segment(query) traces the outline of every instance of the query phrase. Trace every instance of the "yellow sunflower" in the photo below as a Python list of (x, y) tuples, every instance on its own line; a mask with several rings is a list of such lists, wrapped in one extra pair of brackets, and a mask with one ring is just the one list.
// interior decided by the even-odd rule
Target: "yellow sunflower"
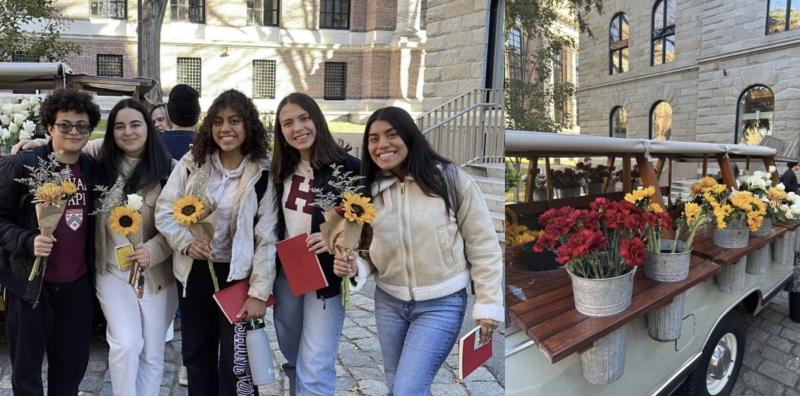
[(187, 195), (176, 200), (173, 206), (173, 216), (175, 220), (184, 225), (188, 226), (196, 223), (202, 215), (204, 211), (204, 206), (201, 200), (192, 195)]
[(659, 214), (663, 213), (663, 210), (661, 206), (657, 203), (653, 202), (646, 208), (648, 212), (654, 213), (655, 214)]
[(376, 210), (369, 198), (357, 194), (349, 193), (345, 193), (343, 198), (344, 216), (348, 221), (362, 225), (365, 223), (371, 223), (375, 218), (376, 214)]
[(751, 209), (753, 200), (752, 194), (746, 191), (739, 191), (735, 193), (730, 197), (730, 202), (737, 208), (749, 212)]
[(769, 200), (775, 202), (779, 202), (785, 200), (787, 197), (787, 193), (783, 190), (773, 187), (771, 188), (770, 188), (768, 192), (768, 196)]
[(77, 189), (77, 186), (73, 183), (69, 181), (65, 181), (61, 183), (61, 187), (63, 191), (63, 192), (66, 196), (70, 196), (76, 193)]
[(62, 187), (56, 184), (52, 183), (45, 183), (36, 189), (34, 202), (43, 204), (45, 206), (59, 206), (62, 198), (63, 192)]
[(126, 235), (138, 232), (140, 229), (142, 218), (141, 214), (124, 206), (119, 206), (112, 210), (109, 216), (109, 225), (113, 231), (122, 235)]
[(686, 218), (686, 222), (688, 225), (692, 225), (698, 220), (702, 210), (699, 204), (691, 202), (687, 202), (684, 207), (684, 211)]

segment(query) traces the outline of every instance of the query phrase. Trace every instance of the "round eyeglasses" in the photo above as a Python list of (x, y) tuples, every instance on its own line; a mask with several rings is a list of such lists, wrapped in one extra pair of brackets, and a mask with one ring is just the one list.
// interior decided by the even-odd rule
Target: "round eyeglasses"
[(79, 134), (83, 135), (90, 134), (93, 130), (92, 126), (88, 123), (84, 122), (78, 122), (74, 124), (68, 121), (64, 121), (55, 125), (58, 127), (59, 132), (63, 134), (69, 134), (72, 129), (75, 128)]

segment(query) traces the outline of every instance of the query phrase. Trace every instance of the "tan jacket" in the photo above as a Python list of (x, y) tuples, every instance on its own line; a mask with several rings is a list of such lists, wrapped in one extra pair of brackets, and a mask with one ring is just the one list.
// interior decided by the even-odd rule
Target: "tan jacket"
[[(264, 300), (271, 294), (276, 273), (275, 256), (275, 224), (277, 220), (276, 208), (274, 204), (274, 190), (273, 183), (268, 183), (268, 187), (259, 205), (254, 187), (262, 172), (269, 169), (269, 160), (258, 163), (246, 159), (247, 163), (239, 182), (236, 198), (238, 204), (234, 210), (230, 224), (232, 238), (232, 254), (228, 282), (248, 278), (250, 282), (249, 296)], [(156, 227), (164, 236), (173, 250), (173, 269), (175, 278), (183, 284), (185, 294), (189, 274), (192, 269), (193, 260), (190, 256), (181, 254), (195, 239), (190, 230), (175, 221), (172, 215), (174, 202), (188, 192), (197, 181), (193, 177), (188, 175), (190, 170), (192, 175), (199, 174), (189, 151), (176, 165), (165, 187), (157, 201), (155, 219)], [(201, 168), (210, 175), (211, 160), (209, 155)], [(259, 228), (255, 227), (254, 221), (257, 210), (259, 217)], [(254, 256), (256, 248), (265, 253)]]
[(377, 287), (399, 300), (427, 300), (446, 296), (467, 287), (471, 279), (474, 283), (476, 296), (473, 312), (473, 319), (504, 320), (503, 297), (502, 291), (503, 271), (501, 251), (488, 208), (478, 187), (472, 178), (459, 168), (454, 167), (454, 181), (458, 188), (459, 205), (457, 214), (447, 213), (443, 199), (426, 195), (412, 177), (407, 176), (403, 182), (391, 175), (381, 175), (371, 187), (378, 215), (373, 224), (373, 238), (369, 248), (369, 255), (375, 274)]

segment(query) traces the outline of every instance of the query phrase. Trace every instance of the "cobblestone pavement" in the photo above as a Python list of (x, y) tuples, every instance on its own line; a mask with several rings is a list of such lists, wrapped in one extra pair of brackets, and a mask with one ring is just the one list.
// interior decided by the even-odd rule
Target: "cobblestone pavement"
[(800, 324), (792, 322), (788, 315), (788, 293), (784, 291), (775, 296), (764, 310), (754, 317), (748, 317), (746, 348), (742, 367), (732, 392), (734, 396), (744, 395), (785, 396), (800, 396)]
[[(352, 297), (350, 309), (347, 313), (338, 353), (336, 395), (386, 395), (387, 391), (384, 381), (382, 360), (375, 326), (373, 294), (370, 290)], [(494, 359), (462, 382), (457, 379), (457, 345), (434, 380), (432, 391), (434, 395), (503, 395), (502, 334), (497, 334), (494, 341)], [(98, 335), (93, 342), (89, 365), (81, 386), (81, 395), (112, 395), (107, 363), (108, 348), (103, 337)], [(180, 347), (180, 332), (177, 332), (174, 340), (168, 343), (165, 355), (165, 370), (160, 395), (187, 395), (187, 388), (177, 384), (177, 374), (181, 364)], [(0, 345), (0, 396), (11, 395), (10, 368), (7, 345), (4, 340)], [(261, 395), (288, 395), (289, 384), (282, 372), (277, 370), (277, 382), (259, 388)], [(275, 364), (279, 366), (285, 361), (278, 348), (270, 310), (267, 311), (268, 322), (267, 329), (273, 351)], [(470, 320), (471, 303), (462, 328), (462, 334), (474, 327), (474, 321)]]

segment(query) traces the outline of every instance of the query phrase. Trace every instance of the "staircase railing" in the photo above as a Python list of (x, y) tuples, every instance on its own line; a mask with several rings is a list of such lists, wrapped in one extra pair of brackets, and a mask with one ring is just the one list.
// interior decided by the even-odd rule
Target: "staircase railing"
[(460, 165), (480, 160), (491, 162), (502, 162), (504, 143), (503, 90), (493, 89), (475, 89), (459, 96), (447, 102), (417, 118), (417, 125), (438, 153)]

